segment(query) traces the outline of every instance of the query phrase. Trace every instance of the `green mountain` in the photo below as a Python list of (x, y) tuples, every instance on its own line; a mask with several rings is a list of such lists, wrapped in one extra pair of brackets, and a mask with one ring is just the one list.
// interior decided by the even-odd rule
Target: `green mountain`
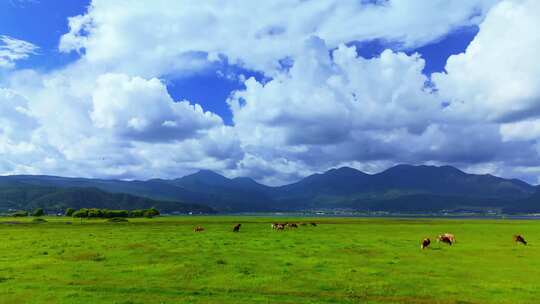
[[(129, 181), (20, 175), (0, 177), (0, 189), (14, 187), (38, 187), (68, 189), (95, 188), (107, 193), (130, 195), (159, 201), (164, 203), (177, 202), (208, 206), (221, 212), (280, 211), (316, 209), (341, 209), (383, 211), (401, 211), (414, 212), (452, 210), (480, 210), (493, 209), (510, 211), (527, 210), (531, 212), (540, 211), (540, 195), (535, 187), (518, 179), (506, 179), (490, 175), (469, 174), (450, 166), (423, 166), (399, 165), (376, 174), (368, 174), (352, 168), (344, 167), (309, 176), (295, 183), (277, 187), (271, 187), (260, 184), (252, 179), (244, 177), (230, 179), (211, 171), (205, 170), (173, 180), (154, 179), (145, 181)], [(104, 200), (105, 204), (115, 204), (112, 200)], [(45, 190), (31, 189), (31, 193)], [(121, 198), (114, 195), (113, 201)], [(54, 202), (50, 199), (46, 204)]]
[(380, 173), (370, 175), (351, 168), (332, 169), (322, 174), (316, 174), (308, 177), (296, 183), (280, 187), (275, 199), (289, 205), (295, 202), (301, 202), (301, 208), (348, 208), (360, 210), (403, 211), (409, 211), (414, 206), (413, 210), (422, 211), (427, 211), (453, 209), (464, 207), (470, 207), (474, 208), (491, 206), (497, 208), (501, 208), (517, 200), (525, 199), (534, 193), (534, 187), (520, 180), (499, 178), (491, 175), (483, 175), (469, 174), (452, 167), (398, 165)]
[(64, 210), (69, 207), (76, 209), (83, 208), (129, 209), (145, 209), (154, 207), (164, 212), (178, 212), (213, 213), (214, 210), (206, 206), (168, 201), (163, 201), (122, 193), (110, 193), (94, 188), (66, 188), (39, 186), (20, 185), (15, 186), (4, 186), (0, 187), (0, 210), (29, 210), (37, 208), (42, 208), (49, 211), (57, 211)]
[(534, 194), (529, 197), (525, 199), (519, 200), (507, 206), (503, 210), (503, 212), (508, 213), (540, 213), (540, 185)]
[(232, 212), (243, 211), (262, 211), (275, 210), (279, 209), (275, 204), (269, 192), (270, 187), (262, 185), (249, 178), (240, 178), (230, 179), (211, 171), (206, 170), (202, 170), (196, 173), (175, 180), (171, 182), (177, 186), (190, 191), (210, 196), (204, 200), (205, 204), (222, 211)]

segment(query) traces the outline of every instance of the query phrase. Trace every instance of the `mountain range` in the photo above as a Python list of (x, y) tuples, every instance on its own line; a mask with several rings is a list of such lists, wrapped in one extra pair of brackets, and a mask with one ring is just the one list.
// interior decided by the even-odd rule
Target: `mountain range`
[(540, 192), (538, 187), (517, 179), (506, 179), (487, 174), (468, 174), (452, 166), (399, 165), (376, 174), (368, 174), (352, 168), (344, 167), (309, 176), (295, 183), (277, 187), (265, 186), (248, 177), (228, 178), (207, 169), (173, 180), (155, 179), (144, 181), (131, 181), (28, 175), (0, 176), (0, 209), (17, 208), (22, 209), (37, 206), (53, 209), (88, 207), (97, 207), (131, 209), (155, 206), (166, 211), (227, 212), (289, 211), (310, 210), (337, 210), (417, 212), (497, 210), (503, 212), (540, 212)]

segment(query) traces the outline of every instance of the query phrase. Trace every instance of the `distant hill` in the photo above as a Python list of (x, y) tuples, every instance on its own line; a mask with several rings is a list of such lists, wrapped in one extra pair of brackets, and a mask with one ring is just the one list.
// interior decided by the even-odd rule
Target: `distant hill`
[(506, 179), (490, 175), (469, 174), (450, 166), (423, 166), (399, 165), (376, 174), (368, 174), (352, 168), (344, 167), (309, 176), (295, 183), (277, 187), (266, 186), (246, 177), (230, 179), (209, 170), (202, 170), (196, 173), (172, 180), (154, 179), (146, 181), (129, 181), (20, 175), (0, 177), (0, 187), (29, 186), (64, 188), (93, 188), (112, 193), (125, 193), (161, 201), (171, 201), (208, 206), (222, 212), (283, 211), (317, 209), (340, 209), (406, 212), (416, 212), (450, 210), (475, 210), (494, 209), (519, 212), (519, 210), (540, 211), (540, 195), (537, 191), (536, 187), (517, 179)]
[(232, 212), (239, 211), (258, 211), (279, 210), (278, 206), (275, 205), (270, 192), (271, 188), (260, 184), (249, 178), (240, 178), (230, 179), (209, 170), (202, 170), (197, 173), (173, 180), (171, 183), (176, 186), (194, 192), (203, 194), (208, 197), (200, 200), (206, 204), (219, 210)]
[(15, 186), (6, 186), (0, 187), (0, 209), (6, 210), (11, 209), (15, 209), (28, 210), (36, 208), (43, 208), (50, 211), (64, 210), (69, 207), (74, 209), (87, 208), (128, 209), (145, 209), (154, 207), (164, 212), (184, 212), (207, 213), (213, 213), (214, 210), (206, 206), (168, 201), (163, 201), (121, 193), (110, 193), (94, 188), (67, 188), (21, 185)]
[[(304, 202), (304, 207), (317, 208), (335, 208), (344, 207), (363, 210), (368, 209), (385, 211), (389, 209), (399, 211), (399, 205), (404, 210), (408, 210), (414, 198), (421, 199), (415, 202), (415, 209), (429, 211), (447, 209), (452, 209), (456, 206), (485, 206), (488, 201), (494, 207), (500, 207), (505, 206), (511, 202), (529, 197), (535, 192), (535, 187), (519, 180), (499, 178), (491, 175), (483, 175), (469, 174), (452, 167), (398, 165), (380, 173), (371, 175), (347, 167), (330, 170), (322, 174), (316, 174), (308, 177), (296, 183), (280, 187), (276, 199), (291, 202)], [(390, 202), (393, 207), (388, 209)]]
[(502, 210), (506, 213), (540, 213), (540, 187), (537, 187), (535, 193), (527, 198), (520, 200), (518, 200), (507, 206)]

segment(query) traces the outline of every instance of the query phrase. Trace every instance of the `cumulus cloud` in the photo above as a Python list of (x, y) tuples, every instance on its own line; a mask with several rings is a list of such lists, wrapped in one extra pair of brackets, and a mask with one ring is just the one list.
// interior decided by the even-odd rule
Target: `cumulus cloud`
[(534, 140), (540, 137), (540, 117), (535, 119), (531, 119), (508, 123), (501, 124), (500, 128), (500, 132), (504, 141), (527, 141)]
[(408, 47), (424, 44), (440, 37), (457, 27), (478, 24), (495, 0), (426, 1), (397, 0), (375, 4), (364, 1), (347, 0), (343, 1), (330, 0), (318, 1), (285, 0), (256, 2), (250, 1), (208, 1), (204, 2), (156, 0), (149, 6), (145, 2), (93, 0), (87, 13), (69, 19), (70, 31), (61, 38), (60, 50), (65, 52), (85, 50), (87, 60), (95, 64), (106, 64), (116, 71), (138, 74), (145, 77), (163, 74), (187, 72), (202, 68), (208, 64), (207, 59), (215, 60), (225, 55), (229, 62), (270, 74), (280, 68), (279, 60), (293, 58), (303, 51), (303, 41), (310, 36), (319, 36), (332, 48), (344, 42), (382, 39), (396, 42)]
[(37, 124), (34, 118), (32, 117), (28, 108), (28, 104), (27, 100), (12, 90), (0, 88), (0, 135), (2, 135), (16, 140), (23, 139), (28, 139), (29, 131), (36, 128)]
[(425, 62), (416, 54), (411, 56), (386, 50), (378, 58), (366, 59), (358, 56), (355, 47), (340, 46), (330, 54), (323, 39), (313, 37), (307, 40), (303, 54), (297, 58), (291, 69), (264, 83), (259, 82), (252, 78), (245, 82), (246, 89), (235, 92), (229, 100), (233, 114), (234, 122), (245, 151), (262, 159), (257, 162), (270, 163), (274, 159), (283, 158), (311, 168), (334, 166), (353, 161), (378, 161), (397, 158), (404, 159), (427, 149), (435, 149), (432, 140), (436, 139), (432, 125), (442, 120), (442, 104), (426, 85), (428, 78), (421, 73)]
[(97, 84), (92, 94), (93, 109), (90, 115), (95, 126), (100, 128), (109, 129), (118, 134), (127, 138), (138, 140), (149, 141), (178, 140), (195, 137), (201, 131), (224, 124), (220, 117), (210, 112), (205, 112), (199, 104), (192, 105), (187, 101), (174, 102), (169, 95), (165, 86), (162, 82), (155, 78), (147, 80), (137, 77), (130, 78), (129, 76), (121, 74), (103, 74), (97, 80)]
[[(242, 154), (232, 128), (224, 126), (221, 118), (212, 113), (202, 110), (201, 106), (185, 101), (175, 102), (168, 93), (164, 84), (156, 78), (145, 79), (140, 77), (106, 73), (88, 68), (84, 62), (78, 62), (61, 70), (45, 74), (28, 71), (18, 71), (11, 74), (7, 84), (12, 88), (2, 90), (3, 96), (10, 97), (0, 101), (0, 142), (4, 152), (9, 148), (12, 153), (3, 155), (4, 168), (3, 172), (40, 173), (76, 176), (122, 178), (176, 177), (202, 167), (224, 170), (232, 165)], [(25, 139), (15, 142), (16, 137)], [(13, 131), (19, 130), (22, 134), (17, 134)], [(2, 133), (10, 135), (2, 137)], [(13, 150), (19, 145), (18, 151)]]
[[(331, 1), (207, 1), (203, 3), (157, 0), (151, 7), (140, 2), (93, 0), (86, 14), (69, 18), (70, 31), (61, 37), (59, 48), (61, 52), (79, 52), (81, 57), (75, 63), (48, 73), (13, 70), (0, 85), (7, 88), (0, 91), (0, 150), (5, 155), (0, 162), (0, 173), (18, 172), (126, 178), (176, 177), (202, 168), (215, 170), (230, 176), (248, 175), (269, 184), (282, 184), (331, 167), (346, 165), (370, 172), (377, 172), (397, 163), (451, 164), (480, 173), (492, 173), (536, 180), (537, 171), (528, 168), (539, 168), (539, 71), (534, 51), (539, 48), (538, 37), (532, 30), (538, 27), (539, 6), (534, 0), (476, 1)], [(226, 75), (243, 83), (245, 87), (232, 93), (227, 101), (233, 114), (233, 126), (226, 126), (219, 116), (188, 100), (173, 100), (161, 79), (203, 71), (220, 62), (265, 74), (264, 80), (234, 75)], [(450, 57), (445, 72), (427, 76), (422, 73), (426, 61), (417, 54), (408, 54), (398, 51), (434, 42), (456, 28), (479, 24), (479, 33), (464, 53)], [(359, 57), (353, 43), (372, 40), (386, 41), (398, 46), (370, 59)], [(10, 58), (10, 68), (17, 59)]]
[(38, 145), (34, 144), (32, 139), (33, 131), (37, 129), (39, 125), (37, 121), (32, 116), (28, 107), (28, 101), (22, 96), (12, 90), (0, 88), (0, 153), (3, 157), (0, 161), (0, 172), (5, 173), (32, 173), (40, 170), (35, 166), (35, 161), (44, 156), (44, 150)]
[(349, 139), (352, 131), (360, 129), (365, 130), (378, 130), (404, 128), (413, 133), (421, 133), (432, 120), (436, 120), (442, 106), (425, 85), (427, 79), (421, 72), (424, 65), (423, 59), (416, 55), (411, 56), (386, 50), (378, 58), (366, 59), (357, 56), (355, 47), (347, 47), (343, 45), (329, 54), (323, 41), (318, 38), (312, 38), (307, 41), (305, 50), (288, 72), (280, 75), (267, 83), (261, 83), (252, 78), (245, 82), (246, 89), (235, 93), (229, 102), (233, 111), (235, 124), (242, 130), (251, 130), (243, 133), (248, 137), (258, 137), (253, 140), (268, 139), (267, 134), (273, 134), (272, 138), (282, 144), (325, 144)]
[(0, 35), (0, 68), (13, 68), (16, 61), (28, 58), (31, 54), (36, 54), (39, 47), (29, 42), (4, 35)]
[(494, 7), (480, 26), (480, 31), (464, 53), (452, 56), (448, 60), (445, 68), (447, 72), (433, 75), (433, 79), (442, 97), (447, 99), (451, 103), (448, 110), (455, 111), (456, 115), (469, 116), (475, 119), (485, 119), (493, 121), (509, 121), (518, 120), (540, 114), (540, 65), (538, 61), (537, 54), (540, 47), (540, 37), (533, 29), (540, 28), (540, 2), (532, 0), (524, 1), (503, 1)]

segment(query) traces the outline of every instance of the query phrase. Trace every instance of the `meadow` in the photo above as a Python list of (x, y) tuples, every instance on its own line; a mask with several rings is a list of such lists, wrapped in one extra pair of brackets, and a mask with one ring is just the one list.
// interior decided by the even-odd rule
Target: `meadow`
[[(0, 218), (0, 303), (315, 303), (537, 303), (540, 296), (540, 222), (527, 220), (308, 218), (278, 218), (239, 216), (179, 216), (148, 219), (130, 219), (128, 223), (109, 223), (104, 220), (84, 220), (62, 217), (45, 217), (46, 223), (32, 223), (32, 218)], [(429, 249), (420, 250), (420, 239), (429, 236), (432, 240), (442, 232), (453, 232), (458, 242), (453, 246), (433, 242)], [(270, 223), (275, 222), (317, 222), (317, 227), (305, 226), (289, 231), (272, 231)], [(526, 246), (514, 244), (512, 234), (522, 233), (530, 244)], [(232, 225), (242, 223), (240, 233), (232, 233)], [(205, 232), (195, 233), (192, 229), (198, 225), (204, 226)]]

